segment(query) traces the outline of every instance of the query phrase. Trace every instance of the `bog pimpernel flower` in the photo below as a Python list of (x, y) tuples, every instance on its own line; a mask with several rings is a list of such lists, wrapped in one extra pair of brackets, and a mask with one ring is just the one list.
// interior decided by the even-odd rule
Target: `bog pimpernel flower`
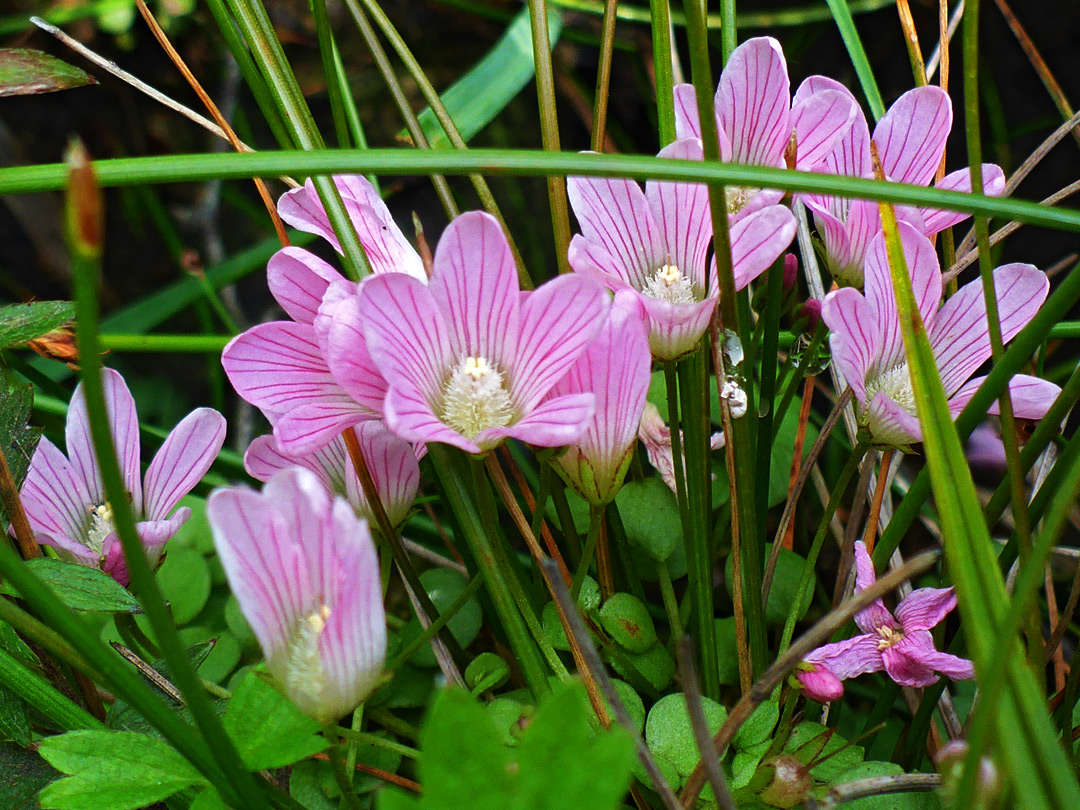
[[(614, 291), (632, 290), (638, 297), (650, 320), (650, 346), (654, 355), (663, 360), (674, 359), (693, 349), (707, 327), (720, 295), (714, 262), (707, 272), (706, 252), (713, 234), (707, 188), (701, 184), (647, 181), (644, 193), (634, 180), (572, 177), (567, 179), (569, 199), (583, 231), (572, 239), (568, 258), (575, 272), (595, 278)], [(785, 207), (773, 204), (755, 211), (731, 225), (730, 242), (736, 289), (741, 289), (763, 272), (789, 245), (795, 233), (795, 219)], [(676, 142), (659, 153), (660, 158), (702, 159), (701, 142), (688, 138)], [(706, 272), (710, 276), (706, 295)]]
[(595, 399), (591, 392), (545, 397), (576, 360), (607, 318), (609, 298), (601, 286), (575, 275), (559, 277), (522, 296), (508, 243), (496, 219), (482, 212), (470, 212), (450, 223), (437, 246), (430, 285), (403, 274), (381, 274), (364, 280), (356, 295), (336, 302), (329, 334), (331, 370), (344, 381), (354, 374), (348, 352), (356, 334), (363, 334), (375, 363), (389, 385), (383, 411), (390, 430), (411, 442), (444, 442), (474, 453), (484, 452), (510, 437), (539, 446), (563, 446), (579, 439), (593, 413)]
[[(832, 333), (830, 339), (833, 358), (851, 386), (858, 404), (857, 415), (875, 445), (904, 449), (923, 438), (916, 411), (915, 398), (901, 334), (883, 233), (870, 244), (865, 265), (865, 295), (851, 287), (832, 291), (823, 302), (822, 317)], [(985, 378), (969, 378), (992, 355), (981, 281), (970, 282), (942, 304), (942, 278), (937, 256), (929, 240), (908, 223), (902, 222), (898, 226), (916, 300), (938, 368), (952, 414), (957, 416)], [(1006, 264), (993, 271), (1003, 341), (1010, 341), (1036, 314), (1048, 294), (1049, 282), (1045, 274), (1029, 264)], [(1061, 390), (1057, 385), (1027, 375), (1015, 375), (1009, 383), (1015, 416), (1040, 420)]]
[[(971, 661), (936, 650), (931, 632), (957, 604), (954, 589), (921, 588), (912, 592), (898, 604), (894, 616), (880, 598), (855, 615), (855, 621), (862, 633), (850, 639), (825, 645), (811, 652), (805, 660), (814, 668), (796, 671), (796, 676), (810, 697), (824, 701), (838, 698), (836, 683), (862, 674), (884, 670), (897, 683), (903, 686), (924, 687), (937, 681), (937, 672), (956, 680), (974, 678), (974, 668)], [(855, 592), (859, 593), (877, 581), (872, 561), (862, 540), (855, 543), (856, 578)]]
[[(793, 135), (796, 143), (795, 167), (802, 170), (814, 170), (852, 125), (858, 106), (849, 92), (828, 88), (810, 88), (809, 79), (799, 87), (793, 105), (785, 57), (778, 41), (770, 36), (748, 39), (734, 50), (723, 70), (715, 95), (715, 107), (722, 161), (782, 168), (787, 165), (786, 152)], [(783, 190), (746, 188), (731, 186), (726, 189), (729, 214), (735, 219), (779, 202), (784, 196)], [(678, 138), (701, 138), (701, 130), (695, 91), (692, 85), (682, 84), (675, 87), (676, 134)]]
[(298, 708), (321, 723), (333, 722), (354, 709), (374, 689), (386, 654), (386, 627), (377, 555), (367, 524), (342, 497), (334, 498), (310, 470), (295, 467), (277, 472), (260, 492), (240, 487), (221, 489), (210, 495), (207, 510), (217, 552), (233, 592), (266, 657), (268, 669)]
[[(269, 290), (292, 320), (258, 324), (232, 340), (223, 352), (222, 363), (237, 394), (260, 409), (277, 414), (273, 431), (284, 452), (306, 455), (325, 445), (346, 428), (368, 420), (380, 418), (386, 385), (366, 350), (362, 335), (353, 334), (347, 357), (354, 371), (342, 386), (331, 372), (327, 362), (329, 316), (320, 317), (320, 306), (328, 297), (332, 302), (354, 294), (356, 286), (328, 264), (305, 249), (290, 247), (278, 251), (267, 265)], [(366, 178), (340, 175), (334, 178), (375, 273), (402, 273), (422, 280), (427, 279), (419, 256), (395, 225), (386, 206)], [(282, 219), (298, 228), (321, 235), (340, 249), (311, 181), (305, 187), (285, 193), (278, 204)]]
[[(926, 186), (931, 184), (941, 163), (953, 119), (951, 100), (939, 87), (925, 86), (908, 91), (895, 102), (876, 126), (873, 136), (886, 178), (894, 181)], [(868, 245), (882, 227), (877, 202), (808, 194), (801, 198), (814, 213), (816, 225), (824, 245), (830, 270), (840, 282), (860, 287), (863, 281), (863, 265)], [(870, 178), (874, 176), (870, 147), (871, 138), (866, 120), (861, 110), (856, 107), (855, 122), (824, 161), (820, 170), (842, 175)], [(909, 222), (925, 235), (933, 235), (967, 218), (967, 213), (899, 206), (896, 216)], [(982, 164), (984, 194), (999, 195), (1004, 192), (1004, 175), (999, 165)], [(934, 187), (949, 190), (970, 192), (970, 171), (966, 168), (946, 175)], [(849, 92), (843, 85), (827, 77), (813, 76), (804, 83), (807, 92)]]
[[(422, 457), (424, 445), (416, 447), (392, 434), (381, 421), (366, 421), (352, 428), (384, 508), (392, 525), (398, 526), (405, 520), (418, 492), (420, 480), (418, 457)], [(363, 518), (374, 524), (375, 519), (348, 454), (344, 439), (339, 435), (326, 445), (308, 454), (297, 456), (285, 454), (273, 434), (256, 438), (245, 453), (244, 464), (250, 476), (267, 483), (278, 471), (299, 465), (311, 471), (329, 492), (343, 496)]]
[[(40, 441), (20, 493), (27, 517), (39, 543), (55, 547), (62, 556), (86, 566), (99, 568), (125, 586), (130, 578), (113, 521), (113, 507), (107, 500), (92, 443), (82, 384), (71, 397), (66, 424), (67, 457), (45, 437)], [(216, 458), (225, 438), (225, 419), (209, 407), (193, 411), (173, 429), (142, 476), (138, 418), (133, 398), (122, 376), (112, 369), (103, 370), (103, 383), (112, 436), (139, 535), (152, 565), (160, 559), (165, 544), (191, 516), (189, 507), (173, 508), (196, 485)]]
[(560, 473), (590, 504), (599, 505), (612, 501), (621, 486), (632, 456), (637, 431), (650, 381), (651, 360), (645, 314), (634, 296), (627, 290), (616, 294), (607, 322), (569, 371), (551, 390), (552, 397), (585, 392), (594, 393), (596, 400), (596, 411), (581, 438), (570, 446), (552, 462)]

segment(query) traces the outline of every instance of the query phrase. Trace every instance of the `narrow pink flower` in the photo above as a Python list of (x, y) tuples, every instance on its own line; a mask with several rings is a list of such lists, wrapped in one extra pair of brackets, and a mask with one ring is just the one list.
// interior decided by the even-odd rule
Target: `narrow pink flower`
[[(957, 604), (954, 588), (943, 589), (924, 588), (913, 591), (899, 603), (894, 616), (879, 599), (855, 615), (855, 621), (862, 633), (850, 639), (822, 646), (809, 654), (805, 660), (816, 667), (811, 671), (796, 671), (796, 677), (814, 698), (835, 699), (835, 683), (822, 676), (821, 669), (842, 681), (862, 674), (884, 670), (897, 683), (903, 686), (924, 687), (937, 681), (937, 672), (956, 680), (974, 678), (974, 668), (969, 660), (936, 650), (931, 632)], [(873, 564), (863, 542), (858, 540), (855, 544), (856, 572), (855, 594), (863, 591), (876, 581)]]
[(553, 385), (567, 372), (608, 317), (609, 298), (601, 286), (579, 276), (562, 276), (523, 296), (508, 243), (496, 219), (480, 211), (460, 216), (449, 225), (438, 244), (429, 286), (405, 274), (382, 274), (365, 279), (357, 294), (336, 304), (329, 333), (329, 361), (332, 372), (345, 383), (356, 375), (351, 363), (355, 336), (362, 333), (376, 365), (389, 385), (383, 408), (389, 429), (410, 442), (443, 442), (479, 454), (512, 437), (537, 446), (561, 446), (578, 441), (594, 411), (595, 396), (583, 393), (546, 398)]
[[(940, 165), (953, 120), (951, 100), (939, 87), (927, 86), (914, 89), (901, 96), (876, 125), (873, 136), (886, 178), (894, 181), (926, 186), (931, 184)], [(877, 202), (806, 194), (802, 199), (814, 213), (816, 225), (824, 245), (830, 270), (839, 282), (861, 287), (863, 279), (863, 265), (868, 245), (881, 228), (879, 210)], [(856, 106), (856, 116), (853, 126), (837, 143), (820, 168), (828, 173), (867, 178), (874, 177), (870, 148), (871, 137), (863, 112)], [(897, 216), (909, 222), (925, 235), (931, 236), (967, 218), (970, 214), (922, 208), (898, 207)], [(1005, 186), (1004, 174), (998, 165), (982, 164), (984, 194), (1001, 195)], [(825, 77), (813, 76), (805, 82), (799, 93), (849, 92), (843, 85)], [(950, 190), (971, 192), (969, 169), (965, 168), (946, 175), (935, 187)]]
[[(715, 106), (722, 161), (782, 168), (787, 165), (786, 153), (793, 135), (796, 142), (795, 167), (802, 170), (814, 170), (832, 150), (838, 139), (845, 135), (855, 119), (857, 104), (848, 91), (840, 92), (832, 88), (810, 89), (812, 77), (801, 84), (792, 104), (787, 66), (780, 44), (773, 37), (758, 37), (745, 41), (733, 51), (722, 73), (715, 95)], [(785, 196), (782, 190), (732, 187), (727, 188), (729, 211), (735, 219), (779, 202)], [(692, 85), (682, 84), (675, 88), (676, 133), (678, 138), (701, 138), (701, 130), (695, 91)]]
[(596, 399), (596, 411), (580, 439), (566, 448), (554, 461), (556, 468), (578, 493), (595, 506), (611, 502), (621, 487), (632, 457), (637, 431), (651, 376), (651, 358), (644, 312), (635, 297), (627, 290), (617, 294), (606, 323), (569, 371), (551, 390), (550, 397), (592, 392)]
[(362, 702), (376, 685), (386, 653), (386, 629), (378, 560), (368, 526), (343, 498), (333, 498), (311, 471), (296, 467), (277, 472), (260, 492), (240, 487), (223, 488), (210, 495), (207, 511), (218, 555), (237, 600), (265, 655), (269, 671), (300, 710), (323, 724), (338, 720)]
[[(314, 254), (295, 246), (276, 252), (267, 267), (269, 290), (292, 320), (259, 324), (233, 339), (223, 352), (222, 363), (231, 383), (241, 397), (265, 411), (278, 414), (273, 430), (282, 449), (291, 454), (308, 454), (325, 445), (346, 428), (381, 416), (386, 385), (371, 359), (361, 334), (353, 334), (348, 355), (353, 370), (343, 386), (329, 370), (326, 332), (332, 319), (333, 303), (355, 295), (356, 285)], [(410, 246), (371, 184), (359, 176), (341, 176), (334, 178), (375, 273), (402, 273), (421, 280), (427, 280), (418, 253)], [(341, 251), (310, 179), (305, 187), (285, 193), (279, 202), (281, 218), (296, 227), (322, 236)], [(320, 318), (320, 306), (327, 305)]]
[[(646, 403), (639, 426), (639, 437), (645, 447), (650, 464), (656, 469), (662, 479), (672, 491), (676, 492), (676, 482), (671, 432), (654, 404)], [(710, 449), (715, 451), (724, 448), (726, 441), (723, 431), (711, 434)], [(685, 459), (683, 459), (683, 469), (685, 473)]]
[[(583, 231), (570, 242), (569, 261), (576, 273), (591, 276), (615, 291), (632, 289), (643, 305), (650, 320), (650, 347), (657, 359), (672, 360), (692, 350), (707, 328), (719, 297), (715, 263), (707, 270), (706, 253), (713, 234), (706, 185), (648, 181), (644, 191), (632, 180), (572, 177), (567, 179), (569, 199)], [(791, 242), (795, 232), (795, 218), (784, 206), (767, 205), (731, 225), (731, 252), (737, 290), (741, 289), (765, 270)], [(659, 157), (702, 160), (701, 142), (689, 139), (675, 142), (659, 153)], [(706, 272), (710, 277), (706, 296)]]
[[(869, 245), (866, 263), (865, 294), (849, 287), (830, 292), (823, 302), (822, 317), (832, 332), (830, 339), (833, 359), (854, 391), (859, 420), (876, 446), (891, 446), (904, 450), (923, 439), (901, 333), (883, 234), (879, 234)], [(968, 283), (942, 305), (942, 278), (937, 256), (929, 240), (908, 223), (900, 222), (900, 234), (916, 299), (954, 419), (973, 396), (985, 377), (968, 378), (992, 356), (981, 281)], [(1048, 294), (1049, 283), (1044, 273), (1029, 264), (1008, 264), (993, 270), (1003, 340), (1009, 342), (1036, 314)], [(1009, 385), (1016, 417), (1040, 420), (1061, 390), (1057, 385), (1026, 375), (1015, 375)], [(989, 412), (996, 413), (996, 403)]]
[[(39, 543), (55, 547), (62, 556), (85, 566), (99, 568), (125, 586), (130, 578), (113, 521), (113, 509), (106, 497), (91, 438), (82, 384), (73, 393), (67, 414), (66, 431), (67, 457), (45, 437), (38, 445), (21, 491), (24, 508)], [(136, 527), (152, 565), (160, 559), (165, 544), (192, 514), (188, 507), (174, 508), (205, 474), (222, 447), (226, 427), (224, 417), (210, 408), (199, 408), (188, 415), (170, 433), (142, 477), (138, 419), (133, 398), (120, 373), (105, 368), (103, 378), (110, 427), (128, 495), (137, 522)]]
[[(330, 493), (343, 496), (360, 516), (374, 524), (375, 517), (364, 494), (342, 437), (338, 436), (322, 448), (302, 456), (292, 456), (282, 452), (279, 442), (273, 435), (256, 437), (244, 456), (245, 468), (251, 476), (265, 483), (282, 469), (297, 466), (310, 470)], [(399, 526), (407, 517), (417, 495), (420, 479), (418, 459), (423, 456), (424, 446), (415, 447), (391, 433), (381, 421), (367, 421), (353, 428), (383, 506), (392, 525)]]

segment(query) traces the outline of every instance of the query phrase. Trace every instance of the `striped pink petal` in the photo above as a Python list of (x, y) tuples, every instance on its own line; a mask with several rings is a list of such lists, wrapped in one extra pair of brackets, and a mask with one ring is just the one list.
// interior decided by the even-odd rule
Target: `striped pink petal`
[(145, 516), (151, 520), (164, 520), (180, 500), (198, 483), (214, 461), (225, 439), (226, 427), (225, 419), (218, 412), (208, 408), (200, 408), (189, 414), (170, 433), (150, 464), (145, 477)]
[(854, 288), (846, 287), (829, 293), (823, 301), (821, 316), (831, 333), (830, 344), (833, 360), (852, 389), (858, 402), (866, 402), (865, 382), (877, 359), (877, 325), (872, 316), (865, 297)]
[(84, 532), (90, 518), (90, 509), (99, 503), (92, 501), (83, 476), (48, 439), (43, 437), (38, 444), (20, 493), (28, 520), (40, 542), (67, 548), (72, 543), (84, 550), (77, 540)]
[(783, 166), (783, 153), (791, 134), (789, 115), (791, 96), (786, 61), (779, 43), (771, 37), (758, 37), (745, 41), (733, 51), (722, 73), (716, 95), (718, 121), (731, 141), (732, 161), (739, 163), (775, 166)]
[(295, 321), (308, 324), (313, 322), (325, 292), (332, 283), (346, 281), (333, 267), (308, 251), (295, 247), (286, 247), (274, 254), (267, 264), (267, 280), (270, 291), (284, 311)]
[[(970, 214), (963, 212), (928, 209), (919, 209), (923, 224), (923, 232), (929, 235), (937, 233), (968, 218)], [(997, 164), (982, 164), (983, 194), (990, 196), (1001, 196), (1004, 192), (1006, 183), (1003, 171)], [(966, 168), (951, 173), (935, 184), (935, 188), (969, 193), (971, 189), (970, 170)]]
[(815, 170), (829, 155), (855, 122), (858, 106), (850, 92), (825, 89), (799, 99), (793, 104), (790, 115), (790, 126), (795, 132), (797, 145), (796, 168), (803, 170)]
[(514, 438), (532, 445), (543, 447), (559, 447), (578, 442), (595, 412), (595, 396), (591, 393), (578, 393), (550, 398), (541, 403), (516, 422), (504, 428), (495, 428), (483, 431), (477, 438), (477, 442), (481, 447), (490, 446), (506, 438)]
[(730, 233), (731, 252), (736, 291), (742, 289), (773, 264), (776, 260), (791, 243), (796, 231), (796, 219), (785, 206), (774, 205), (751, 213), (740, 219), (731, 226)]
[(876, 143), (886, 177), (894, 181), (926, 186), (930, 184), (940, 164), (953, 119), (951, 101), (946, 93), (934, 86), (923, 86), (906, 92), (890, 108), (875, 128), (873, 138)]
[[(707, 185), (693, 183), (678, 183), (647, 181), (645, 189), (645, 196), (666, 248), (665, 262), (676, 266), (698, 286), (704, 286), (706, 267), (706, 253), (712, 237), (712, 227)], [(692, 138), (675, 142), (661, 151), (657, 157), (688, 160), (703, 160), (701, 142)]]
[(720, 296), (714, 277), (709, 297), (701, 301), (684, 304), (676, 304), (642, 295), (638, 299), (648, 315), (650, 331), (649, 342), (653, 356), (661, 360), (673, 360), (693, 350), (708, 327)]

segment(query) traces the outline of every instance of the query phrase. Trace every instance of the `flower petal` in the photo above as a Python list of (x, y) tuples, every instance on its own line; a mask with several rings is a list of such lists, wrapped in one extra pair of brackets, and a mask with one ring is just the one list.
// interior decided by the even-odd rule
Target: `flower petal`
[(514, 438), (535, 446), (546, 447), (559, 447), (578, 442), (595, 412), (595, 396), (591, 393), (580, 393), (554, 397), (546, 400), (530, 411), (526, 416), (510, 426), (485, 430), (477, 438), (477, 443), (483, 446), (508, 438)]
[[(420, 480), (420, 470), (416, 452), (413, 445), (393, 434), (383, 422), (369, 421), (357, 426), (355, 430), (361, 451), (370, 473), (377, 492), (392, 525), (397, 526), (406, 519), (418, 493)], [(363, 493), (351, 461), (345, 458), (346, 495), (349, 501), (364, 517), (373, 522), (374, 516)]]
[[(886, 649), (881, 653), (886, 672), (893, 681), (902, 686), (917, 687), (924, 687), (935, 683), (938, 679), (933, 670), (926, 661), (928, 651), (933, 651), (932, 640), (923, 642), (912, 636), (907, 636), (893, 646)], [(917, 636), (924, 633), (929, 637), (925, 631), (916, 631)]]
[(150, 520), (164, 520), (180, 500), (198, 483), (214, 461), (224, 442), (227, 424), (221, 414), (211, 408), (200, 408), (189, 414), (170, 433), (150, 464), (145, 477), (145, 515)]
[(358, 295), (351, 295), (336, 302), (326, 301), (321, 308), (317, 323), (321, 325), (325, 323), (326, 334), (325, 341), (326, 360), (332, 377), (353, 400), (374, 414), (381, 414), (387, 389), (387, 383), (370, 353), (364, 335), (360, 301)]
[(751, 213), (733, 224), (730, 230), (731, 251), (736, 291), (742, 289), (771, 265), (791, 243), (796, 231), (796, 221), (787, 206), (773, 205)]
[(621, 289), (635, 289), (632, 285), (633, 277), (627, 273), (622, 264), (608, 253), (599, 243), (587, 240), (580, 234), (575, 234), (571, 240), (568, 253), (568, 261), (574, 272), (591, 278), (613, 291)]
[(693, 350), (708, 327), (718, 301), (718, 286), (714, 283), (710, 286), (713, 292), (706, 300), (684, 304), (676, 304), (642, 295), (638, 299), (648, 313), (650, 330), (650, 346), (653, 356), (661, 360), (673, 360)]
[(313, 453), (295, 456), (283, 453), (278, 442), (273, 435), (262, 435), (253, 440), (244, 456), (244, 466), (249, 475), (262, 482), (268, 482), (277, 472), (297, 465), (313, 472), (324, 486), (334, 492), (335, 486), (322, 461), (323, 456), (338, 444), (340, 450), (344, 451), (344, 445), (340, 438)]
[(836, 145), (850, 129), (855, 121), (858, 106), (849, 91), (821, 90), (797, 101), (792, 107), (790, 115), (790, 126), (795, 132), (797, 141), (796, 168), (802, 170), (814, 170), (826, 159)]
[[(970, 213), (923, 208), (919, 210), (923, 223), (922, 230), (928, 235), (935, 234), (968, 218)], [(983, 194), (990, 196), (1000, 196), (1004, 193), (1005, 181), (1003, 170), (997, 164), (982, 164)], [(969, 193), (971, 191), (970, 170), (966, 168), (951, 173), (935, 184), (935, 188)]]
[(906, 633), (916, 630), (928, 630), (939, 624), (956, 606), (955, 590), (951, 587), (942, 589), (930, 588), (917, 589), (904, 598), (896, 608), (896, 616)]
[[(1061, 392), (1061, 388), (1055, 384), (1029, 375), (1017, 374), (1010, 380), (1009, 388), (1014, 414), (1017, 418), (1037, 420), (1043, 418), (1050, 407)], [(955, 418), (969, 402), (986, 377), (978, 377), (970, 380), (957, 391), (949, 400), (949, 407)], [(996, 399), (990, 406), (988, 413), (993, 414), (999, 413), (999, 403)]]
[(683, 83), (673, 87), (676, 134), (677, 139), (695, 138), (699, 139), (702, 137), (699, 112), (697, 104), (695, 88), (692, 84)]
[(506, 355), (516, 343), (517, 335), (519, 285), (515, 263), (504, 232), (496, 219), (485, 212), (469, 212), (458, 217), (447, 227), (437, 246), (429, 289), (433, 300), (443, 315), (448, 328), (451, 351), (455, 360), (466, 357), (484, 357), (506, 368), (510, 358)]
[(875, 634), (860, 634), (849, 639), (824, 645), (809, 653), (805, 660), (825, 667), (839, 679), (844, 680), (866, 673), (880, 671), (884, 666), (881, 654), (878, 650), (879, 637)]
[(791, 135), (789, 116), (791, 96), (786, 63), (780, 44), (773, 37), (758, 37), (745, 41), (733, 51), (722, 73), (717, 92), (717, 111), (719, 123), (730, 138), (733, 162), (782, 167), (784, 150)]
[(333, 283), (346, 281), (333, 267), (309, 251), (295, 247), (286, 247), (274, 254), (267, 264), (267, 280), (270, 291), (284, 311), (295, 321), (310, 324), (314, 321), (321, 301), (328, 287)]
[(428, 443), (437, 442), (452, 445), (474, 454), (482, 452), (480, 446), (446, 425), (437, 417), (430, 402), (418, 388), (403, 381), (398, 387), (391, 387), (384, 402), (384, 413), (387, 425), (394, 434), (407, 441)]
[(553, 279), (527, 295), (521, 310), (520, 332), (517, 347), (508, 363), (510, 372), (510, 389), (516, 409), (526, 417), (577, 359), (606, 320), (610, 301), (608, 293), (592, 280), (572, 274)]
[(937, 87), (923, 86), (906, 92), (893, 104), (875, 128), (873, 138), (877, 146), (885, 175), (890, 180), (925, 186), (929, 185), (939, 167), (953, 120), (951, 102), (947, 94)]
[(914, 443), (921, 442), (923, 436), (920, 424), (917, 417), (912, 415), (887, 394), (878, 392), (866, 408), (864, 419), (871, 434), (873, 442), (879, 446), (890, 446), (904, 450)]
[(822, 304), (821, 317), (831, 331), (830, 344), (833, 360), (852, 389), (859, 402), (865, 403), (866, 397), (865, 383), (867, 375), (877, 360), (877, 323), (873, 320), (865, 297), (855, 289), (848, 287), (829, 292)]
[(578, 220), (585, 240), (598, 245), (617, 262), (621, 269), (620, 276), (636, 288), (641, 289), (650, 273), (664, 264), (667, 251), (662, 234), (656, 224), (644, 193), (635, 181), (622, 179), (569, 177), (567, 181), (567, 191), (571, 205)]
[[(886, 245), (883, 232), (879, 232), (869, 246), (865, 267), (865, 291), (871, 317), (876, 325), (878, 357), (876, 367), (878, 371), (886, 371), (904, 362), (906, 357), (899, 322), (898, 309), (894, 293)], [(908, 223), (899, 221), (898, 230), (912, 284), (915, 301), (928, 332), (933, 332), (935, 320), (942, 296), (942, 278), (937, 256), (929, 240)]]
[[(928, 336), (938, 365), (946, 395), (952, 395), (991, 355), (988, 322), (981, 280), (976, 280), (964, 286), (945, 303), (934, 322), (928, 328)], [(994, 283), (1003, 342), (1009, 342), (1037, 313), (1049, 292), (1049, 281), (1045, 274), (1030, 264), (1008, 264), (993, 270)]]
[[(900, 628), (880, 597), (866, 608), (856, 614), (854, 618), (855, 623), (863, 632), (873, 634), (881, 627)], [(876, 575), (871, 558), (867, 552), (864, 542), (860, 540), (854, 544), (856, 575), (855, 593), (859, 593), (872, 585), (876, 582)]]
[[(57, 544), (66, 547), (65, 539), (74, 542), (84, 534), (90, 515), (90, 509), (98, 504), (92, 501), (84, 480), (79, 472), (50, 440), (42, 436), (36, 449), (20, 493), (28, 520), (35, 534), (44, 533), (53, 536)], [(46, 542), (41, 537), (38, 542)]]
[[(696, 183), (678, 183), (647, 181), (645, 195), (667, 251), (666, 262), (676, 266), (697, 285), (704, 286), (706, 267), (706, 252), (712, 237), (712, 228), (707, 185)], [(701, 142), (694, 138), (675, 142), (661, 151), (657, 157), (672, 159), (702, 160)]]

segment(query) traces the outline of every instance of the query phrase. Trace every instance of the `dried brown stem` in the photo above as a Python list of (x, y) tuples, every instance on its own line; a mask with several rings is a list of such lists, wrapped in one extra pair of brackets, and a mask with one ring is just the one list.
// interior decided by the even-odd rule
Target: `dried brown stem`
[(689, 637), (684, 636), (677, 644), (677, 654), (684, 696), (696, 744), (718, 807), (722, 810), (737, 810), (737, 806), (732, 795), (721, 765), (715, 744), (710, 736), (702, 704), (702, 697), (693, 660), (693, 646)]
[(888, 448), (882, 452), (879, 467), (878, 479), (871, 508), (863, 537), (868, 553), (872, 553), (876, 542), (876, 537), (882, 501), (891, 478), (892, 461), (895, 453), (894, 448)]
[(0, 501), (9, 520), (21, 555), (26, 560), (42, 557), (42, 553), (27, 519), (19, 494), (18, 490), (4, 452), (0, 449)]

